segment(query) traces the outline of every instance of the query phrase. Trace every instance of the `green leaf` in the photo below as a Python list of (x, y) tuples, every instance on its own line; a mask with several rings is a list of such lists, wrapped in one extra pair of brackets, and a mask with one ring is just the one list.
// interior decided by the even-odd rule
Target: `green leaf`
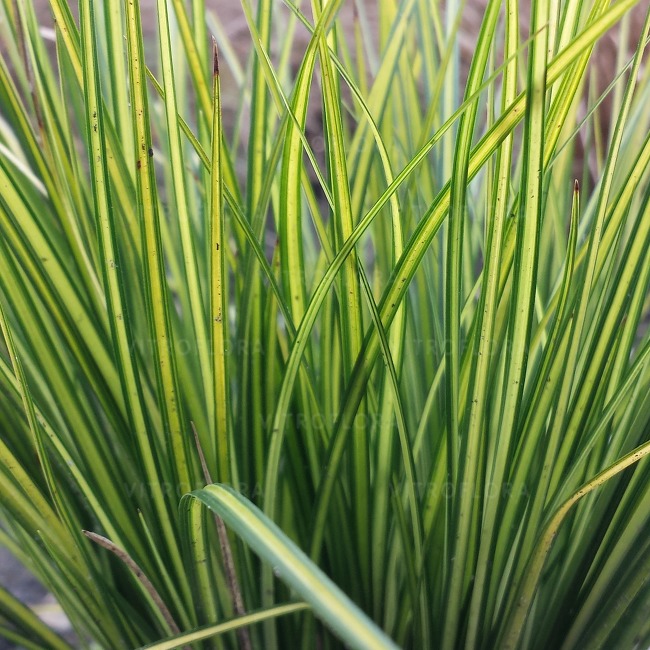
[(271, 565), (275, 576), (284, 582), (312, 607), (314, 613), (351, 648), (364, 649), (397, 648), (395, 644), (364, 615), (359, 609), (279, 528), (251, 503), (228, 486), (215, 484), (196, 491), (183, 498), (181, 506), (185, 513), (203, 505), (213, 511), (265, 561)]

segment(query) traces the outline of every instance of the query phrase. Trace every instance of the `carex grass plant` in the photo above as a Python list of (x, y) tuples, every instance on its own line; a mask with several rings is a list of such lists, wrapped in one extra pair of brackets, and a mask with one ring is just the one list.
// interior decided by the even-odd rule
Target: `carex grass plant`
[[(467, 2), (314, 0), (310, 3), (241, 0), (249, 35), (246, 48), (231, 38), (217, 2), (169, 0), (48, 0), (0, 0), (0, 541), (45, 584), (65, 610), (82, 648), (225, 648), (644, 648), (650, 639), (650, 334), (650, 67), (645, 56), (650, 20), (635, 0), (486, 0), (477, 26), (461, 25)], [(24, 648), (69, 648), (27, 607), (0, 589), (0, 634)], [(592, 57), (614, 32), (619, 41), (613, 76), (605, 78)], [(462, 33), (472, 38), (470, 61), (460, 54)]]

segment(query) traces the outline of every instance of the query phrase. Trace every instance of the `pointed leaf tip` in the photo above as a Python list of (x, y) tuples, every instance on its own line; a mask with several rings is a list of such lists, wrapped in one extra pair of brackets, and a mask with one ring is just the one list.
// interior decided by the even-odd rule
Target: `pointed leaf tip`
[(213, 76), (219, 76), (219, 69), (218, 50), (217, 43), (215, 38), (213, 35), (212, 39), (213, 49)]
[(574, 182), (574, 193), (579, 193), (579, 183), (578, 179), (575, 179)]

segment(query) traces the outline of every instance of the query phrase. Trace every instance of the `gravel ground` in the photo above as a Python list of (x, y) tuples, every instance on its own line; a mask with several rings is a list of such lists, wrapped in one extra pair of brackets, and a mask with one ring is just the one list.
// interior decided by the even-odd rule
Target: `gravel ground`
[[(0, 584), (10, 591), (16, 597), (35, 611), (43, 621), (47, 623), (52, 629), (71, 640), (72, 636), (69, 622), (52, 596), (32, 574), (28, 571), (4, 548), (0, 546)], [(13, 650), (19, 647), (0, 636), (0, 650)]]

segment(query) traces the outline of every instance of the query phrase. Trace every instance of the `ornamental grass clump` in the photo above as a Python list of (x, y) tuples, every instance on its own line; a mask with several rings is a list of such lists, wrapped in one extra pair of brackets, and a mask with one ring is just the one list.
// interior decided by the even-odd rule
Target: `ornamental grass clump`
[[(82, 0), (76, 3), (0, 0), (0, 541), (55, 595), (83, 648), (465, 648), (645, 648), (650, 644), (650, 298), (650, 70), (645, 52), (650, 20), (633, 0), (532, 0), (523, 17), (518, 0), (487, 0), (478, 25), (462, 24), (465, 2), (312, 0), (312, 4), (242, 0), (248, 43), (231, 36), (218, 2)], [(29, 649), (70, 647), (8, 591), (0, 589), (0, 634)], [(608, 78), (591, 58), (614, 33), (619, 43)]]

